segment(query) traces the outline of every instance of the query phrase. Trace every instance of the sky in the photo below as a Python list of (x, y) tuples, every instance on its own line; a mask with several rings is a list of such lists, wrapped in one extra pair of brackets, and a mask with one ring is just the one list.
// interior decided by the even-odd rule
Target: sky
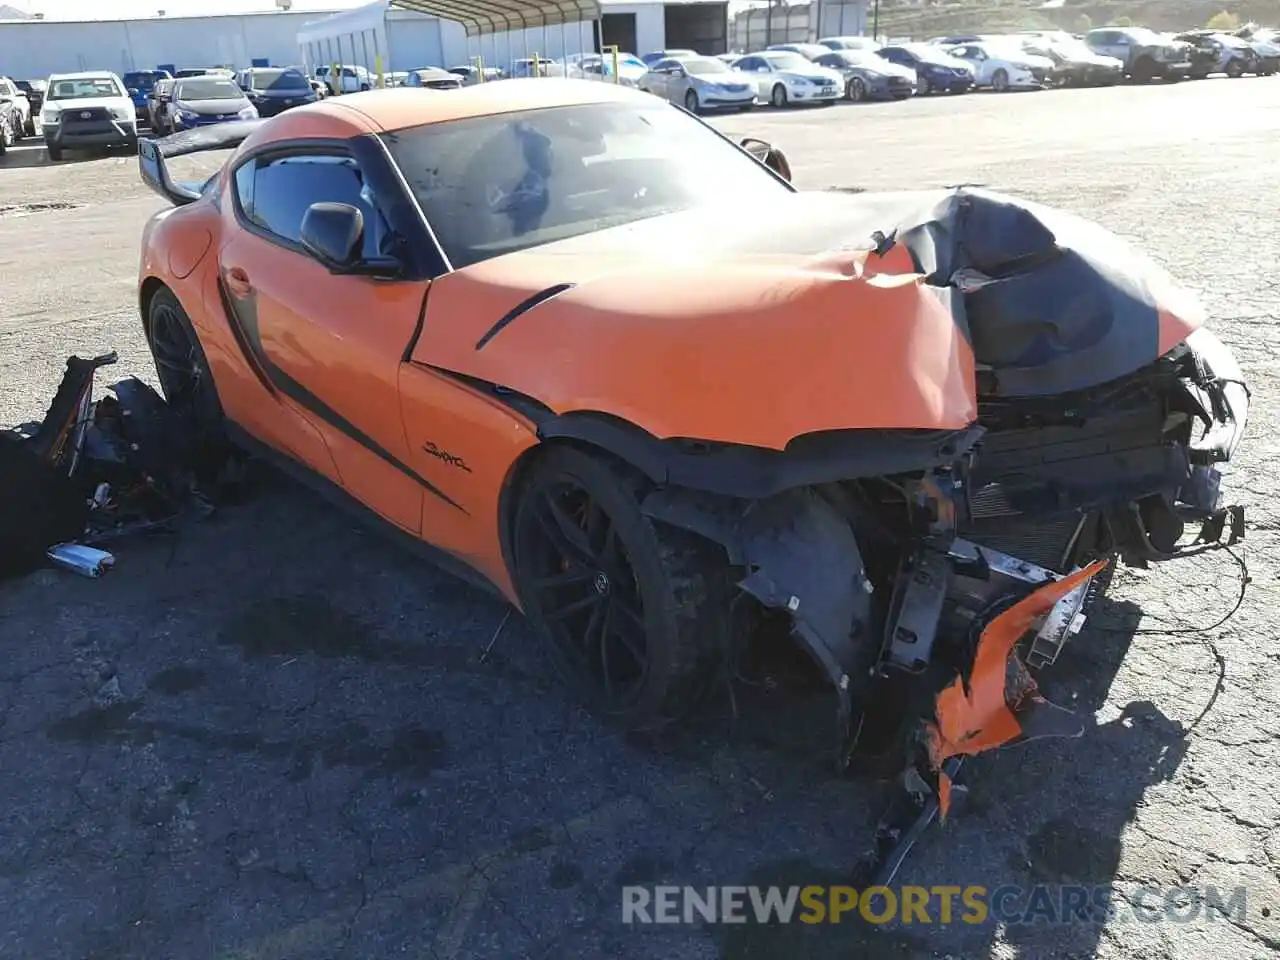
[[(159, 9), (165, 10), (167, 16), (189, 16), (216, 13), (237, 13), (275, 10), (274, 0), (2, 0), (6, 4), (31, 13), (43, 13), (46, 20), (127, 19), (154, 16)], [(361, 5), (369, 0), (294, 0), (293, 11), (333, 10)]]

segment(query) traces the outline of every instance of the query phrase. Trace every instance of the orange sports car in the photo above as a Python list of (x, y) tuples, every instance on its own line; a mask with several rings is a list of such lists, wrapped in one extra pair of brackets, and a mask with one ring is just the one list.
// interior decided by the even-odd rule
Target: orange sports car
[[(505, 597), (526, 615), (562, 673), (602, 712), (632, 726), (651, 726), (686, 712), (762, 622), (782, 616), (838, 692), (842, 763), (853, 749), (859, 714), (898, 679), (930, 687), (922, 741), (945, 806), (948, 760), (1043, 731), (1028, 667), (1050, 664), (1078, 630), (1113, 557), (1140, 564), (1186, 550), (1188, 521), (1206, 542), (1240, 536), (1243, 515), (1223, 506), (1216, 463), (1229, 459), (1244, 430), (1249, 394), (1230, 352), (1201, 325), (1200, 308), (1159, 269), (1100, 227), (1051, 209), (976, 190), (854, 195), (795, 190), (781, 152), (759, 141), (738, 145), (681, 108), (623, 86), (542, 78), (477, 85), (441, 96), (403, 88), (338, 97), (259, 122), (230, 123), (141, 143), (142, 177), (176, 205), (149, 222), (142, 243), (139, 307), (167, 401), (210, 444), (226, 438), (279, 461)], [(166, 161), (186, 153), (232, 147), (231, 159), (204, 184), (176, 182)]]

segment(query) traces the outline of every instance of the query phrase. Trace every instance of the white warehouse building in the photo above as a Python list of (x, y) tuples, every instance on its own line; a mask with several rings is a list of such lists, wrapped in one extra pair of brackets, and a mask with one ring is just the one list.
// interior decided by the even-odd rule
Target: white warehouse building
[[(120, 73), (140, 69), (225, 66), (239, 67), (343, 62), (396, 72), (429, 65), (453, 67), (480, 55), (488, 65), (506, 67), (512, 59), (536, 55), (554, 58), (615, 44), (621, 51), (639, 53), (684, 46), (710, 55), (728, 50), (728, 3), (723, 0), (511, 0), (377, 0), (364, 6), (335, 13), (286, 11), (194, 17), (157, 17), (133, 20), (56, 21), (35, 19), (0, 21), (0, 71), (16, 79), (42, 78), (56, 72), (104, 69)], [(530, 27), (521, 31), (522, 17)]]
[(726, 0), (681, 0), (674, 2), (623, 0), (524, 0), (515, 4), (504, 0), (375, 0), (370, 4), (308, 24), (299, 32), (298, 41), (304, 62), (312, 68), (321, 64), (341, 63), (395, 71), (430, 65), (449, 67), (482, 58), (486, 65), (505, 67), (514, 59), (536, 56), (554, 59), (616, 45), (623, 52), (641, 53), (684, 46), (705, 54), (727, 53), (728, 7)]

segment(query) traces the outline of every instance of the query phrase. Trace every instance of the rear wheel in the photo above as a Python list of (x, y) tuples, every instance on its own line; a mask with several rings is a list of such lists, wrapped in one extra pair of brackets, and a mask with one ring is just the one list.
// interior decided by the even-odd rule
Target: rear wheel
[(770, 100), (772, 106), (779, 108), (786, 107), (788, 100), (786, 89), (781, 83), (772, 88)]
[(697, 536), (650, 521), (638, 508), (646, 483), (628, 468), (577, 448), (551, 448), (533, 467), (521, 491), (512, 526), (512, 552), (515, 584), (528, 619), (557, 670), (592, 709), (630, 729), (655, 729), (683, 716), (701, 700), (728, 641), (728, 581), (723, 550)]
[(207, 443), (221, 443), (223, 438), (223, 413), (206, 357), (190, 319), (174, 294), (167, 288), (161, 288), (150, 300), (147, 311), (147, 334), (162, 392), (169, 406), (194, 432), (199, 447)]

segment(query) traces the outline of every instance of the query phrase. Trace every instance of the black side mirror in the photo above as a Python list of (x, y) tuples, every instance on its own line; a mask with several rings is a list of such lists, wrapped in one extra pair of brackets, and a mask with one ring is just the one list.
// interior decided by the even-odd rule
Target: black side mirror
[(741, 147), (759, 161), (787, 182), (791, 182), (792, 174), (789, 163), (782, 151), (765, 141), (753, 138), (748, 138), (741, 141)]
[(359, 263), (364, 231), (364, 220), (362, 212), (356, 207), (346, 204), (330, 202), (318, 202), (309, 207), (303, 218), (300, 235), (303, 247), (330, 270), (341, 272), (351, 271)]
[(364, 215), (358, 208), (347, 204), (331, 202), (317, 202), (308, 208), (301, 223), (300, 237), (303, 247), (331, 272), (339, 274), (355, 274), (383, 279), (393, 280), (402, 277), (402, 265), (396, 258), (387, 256), (365, 257), (362, 253), (364, 234)]

